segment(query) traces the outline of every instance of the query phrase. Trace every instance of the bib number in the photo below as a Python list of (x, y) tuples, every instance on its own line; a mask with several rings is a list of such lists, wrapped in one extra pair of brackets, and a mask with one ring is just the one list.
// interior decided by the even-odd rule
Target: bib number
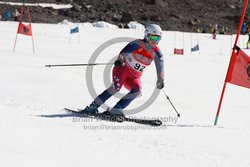
[(135, 63), (134, 68), (134, 69), (138, 71), (143, 72), (143, 71), (145, 67), (145, 66), (142, 65), (138, 63)]

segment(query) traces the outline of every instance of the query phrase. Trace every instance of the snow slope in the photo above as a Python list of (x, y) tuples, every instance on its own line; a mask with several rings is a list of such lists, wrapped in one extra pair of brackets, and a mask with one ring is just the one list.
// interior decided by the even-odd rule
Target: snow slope
[[(249, 153), (250, 139), (250, 107), (249, 103), (250, 93), (248, 89), (228, 84), (225, 94), (217, 127), (213, 127), (213, 123), (230, 57), (231, 47), (235, 36), (218, 36), (218, 40), (212, 40), (210, 34), (198, 34), (200, 52), (190, 53), (191, 46), (196, 44), (195, 34), (185, 33), (183, 41), (181, 32), (165, 32), (159, 46), (165, 56), (166, 82), (165, 90), (182, 116), (176, 121), (176, 114), (162, 91), (152, 105), (142, 112), (138, 113), (132, 116), (149, 118), (157, 117), (163, 120), (164, 125), (158, 128), (154, 128), (131, 123), (116, 123), (77, 118), (65, 112), (63, 107), (78, 108), (83, 108), (91, 102), (92, 98), (87, 88), (86, 79), (86, 67), (65, 67), (45, 68), (45, 64), (87, 63), (95, 49), (108, 40), (119, 37), (143, 37), (143, 31), (139, 35), (137, 30), (108, 29), (80, 26), (80, 45), (78, 41), (78, 34), (73, 34), (69, 44), (69, 25), (32, 24), (35, 44), (35, 54), (33, 54), (31, 37), (18, 35), (16, 49), (12, 54), (18, 24), (14, 22), (0, 22), (0, 100), (0, 166), (9, 167), (16, 166), (59, 167), (100, 166), (163, 166), (180, 167), (184, 166), (201, 167), (250, 167)], [(156, 80), (154, 63), (145, 72), (142, 78), (143, 85), (142, 96), (132, 103), (129, 109), (137, 107), (144, 103), (152, 94)], [(112, 60), (127, 43), (123, 42), (107, 47), (99, 56), (96, 61), (106, 63)], [(103, 71), (110, 66), (95, 66), (93, 73), (93, 81), (96, 92), (101, 93), (105, 88)], [(173, 48), (184, 44), (186, 56), (173, 56)], [(244, 47), (247, 37), (242, 35), (239, 42), (240, 46)], [(116, 103), (117, 98), (112, 98), (106, 103), (111, 106)], [(121, 93), (127, 93), (124, 88)]]

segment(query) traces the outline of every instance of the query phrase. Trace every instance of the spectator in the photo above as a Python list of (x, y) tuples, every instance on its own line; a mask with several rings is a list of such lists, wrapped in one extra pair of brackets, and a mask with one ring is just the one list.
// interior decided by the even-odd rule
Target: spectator
[(245, 22), (244, 22), (241, 29), (241, 34), (246, 35), (247, 33), (247, 26)]
[(247, 32), (248, 36), (248, 40), (246, 44), (247, 45), (246, 49), (249, 49), (250, 41), (250, 27), (248, 30), (248, 34)]
[(18, 21), (18, 16), (19, 18), (20, 14), (16, 8), (13, 13), (14, 21)]
[(228, 27), (226, 25), (225, 30), (225, 34), (230, 34), (229, 31)]
[(5, 21), (10, 21), (11, 19), (11, 13), (9, 9), (8, 7), (5, 12), (4, 18), (5, 16)]
[(213, 25), (212, 32), (212, 38), (215, 39), (216, 39), (216, 35), (218, 32), (218, 27), (217, 23), (214, 27)]
[(225, 30), (224, 26), (223, 26), (219, 28), (219, 34), (225, 34)]

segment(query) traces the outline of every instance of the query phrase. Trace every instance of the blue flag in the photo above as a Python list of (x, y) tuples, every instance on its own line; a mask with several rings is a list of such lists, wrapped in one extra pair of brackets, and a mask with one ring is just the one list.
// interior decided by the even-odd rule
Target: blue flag
[(198, 51), (199, 49), (199, 45), (197, 43), (197, 45), (192, 48), (191, 47), (191, 52)]
[(78, 26), (70, 30), (71, 35), (73, 33), (78, 33), (79, 31), (79, 30)]

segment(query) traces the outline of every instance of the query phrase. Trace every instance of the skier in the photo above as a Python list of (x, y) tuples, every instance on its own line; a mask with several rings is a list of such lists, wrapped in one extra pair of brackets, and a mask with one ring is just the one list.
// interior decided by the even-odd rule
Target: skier
[(122, 86), (129, 90), (129, 93), (119, 100), (115, 106), (109, 111), (103, 112), (115, 117), (124, 118), (123, 109), (129, 105), (141, 92), (141, 82), (140, 78), (145, 68), (150, 65), (154, 59), (157, 72), (157, 77), (158, 79), (156, 85), (157, 89), (162, 89), (164, 86), (164, 67), (163, 56), (160, 50), (157, 45), (161, 39), (162, 35), (162, 30), (159, 25), (153, 24), (149, 24), (145, 30), (144, 39), (138, 39), (131, 42), (126, 46), (122, 49), (117, 59), (114, 64), (114, 67), (112, 73), (112, 86), (111, 86), (98, 96), (96, 97), (92, 103), (83, 110), (80, 111), (80, 113), (84, 113), (91, 114), (98, 113), (98, 109), (103, 103), (120, 90)]

